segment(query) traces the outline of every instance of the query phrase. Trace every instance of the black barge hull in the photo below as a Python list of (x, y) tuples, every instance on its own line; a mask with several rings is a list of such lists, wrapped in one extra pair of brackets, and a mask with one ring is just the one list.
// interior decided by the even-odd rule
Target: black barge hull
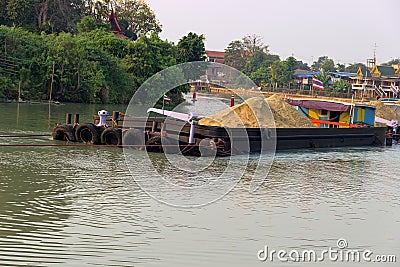
[(297, 149), (306, 148), (319, 148), (356, 146), (383, 146), (385, 143), (385, 139), (386, 127), (371, 127), (369, 128), (302, 128), (296, 129), (278, 128), (276, 129), (277, 137), (277, 150)]
[(191, 125), (182, 121), (157, 117), (141, 118), (124, 118), (110, 120), (107, 124), (115, 127), (96, 126), (99, 118), (95, 118), (95, 124), (89, 123), (78, 124), (80, 123), (57, 125), (53, 130), (52, 134), (54, 140), (65, 140), (75, 142), (82, 142), (90, 144), (118, 146), (129, 146), (156, 152), (162, 152), (166, 149), (173, 153), (179, 153), (198, 156), (204, 153), (212, 152), (219, 156), (223, 156), (253, 153), (264, 151), (316, 148), (343, 147), (350, 146), (354, 147), (367, 146), (384, 146), (386, 142), (386, 127), (333, 128), (278, 128), (274, 129), (262, 128), (227, 128), (211, 126), (196, 125), (194, 133), (195, 144), (189, 144), (189, 138)]
[[(318, 148), (341, 147), (351, 146), (355, 147), (362, 146), (381, 146), (385, 145), (385, 141), (386, 127), (360, 127), (358, 128), (276, 128), (275, 131), (276, 136), (272, 136), (276, 141), (276, 150), (304, 149), (305, 148)], [(231, 135), (236, 143), (245, 142), (249, 142), (250, 151), (241, 151), (247, 153), (256, 153), (261, 151), (261, 140), (265, 133), (269, 129), (246, 128), (246, 135), (243, 129), (239, 129), (231, 128), (227, 130), (222, 127), (196, 125), (195, 130), (195, 137), (198, 144), (200, 140), (207, 139), (222, 139), (229, 142)], [(146, 131), (155, 132), (161, 132), (162, 129), (169, 136), (174, 136), (184, 143), (189, 141), (190, 124), (184, 124), (180, 121), (168, 119), (165, 123), (163, 118), (147, 118), (146, 125)], [(145, 118), (137, 119), (133, 124), (124, 124), (133, 127), (143, 126)]]

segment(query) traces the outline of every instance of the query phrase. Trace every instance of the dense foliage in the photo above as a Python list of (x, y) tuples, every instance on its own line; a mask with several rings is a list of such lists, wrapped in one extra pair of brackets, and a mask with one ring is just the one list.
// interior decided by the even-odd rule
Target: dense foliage
[[(241, 71), (247, 75), (258, 85), (262, 87), (283, 88), (290, 88), (294, 86), (295, 71), (298, 70), (320, 72), (317, 76), (324, 84), (327, 91), (346, 92), (352, 87), (348, 82), (342, 80), (332, 81), (329, 72), (349, 72), (356, 73), (361, 68), (362, 73), (365, 73), (366, 68), (365, 64), (359, 63), (351, 64), (347, 66), (339, 63), (335, 64), (334, 60), (326, 56), (322, 56), (312, 63), (311, 67), (299, 60), (291, 56), (282, 61), (278, 55), (269, 54), (268, 46), (262, 42), (262, 38), (256, 35), (244, 37), (240, 40), (231, 41), (225, 51), (225, 63)], [(399, 63), (400, 59), (396, 59), (382, 65), (390, 65)]]
[(86, 16), (93, 17), (97, 23), (107, 22), (112, 11), (115, 11), (118, 15), (121, 25), (127, 33), (135, 37), (149, 33), (157, 33), (161, 32), (161, 24), (157, 21), (154, 13), (144, 1), (140, 0), (42, 0), (0, 0), (0, 25), (19, 26), (34, 32), (41, 32), (52, 33), (67, 32), (76, 33), (79, 21)]
[[(143, 0), (0, 0), (0, 98), (17, 99), (21, 91), (23, 99), (36, 100), (52, 99), (66, 102), (103, 103), (127, 103), (138, 87), (154, 74), (170, 66), (181, 63), (193, 61), (201, 61), (205, 59), (204, 36), (192, 33), (182, 37), (177, 44), (160, 39), (158, 35), (162, 28), (154, 13)], [(359, 63), (349, 65), (337, 64), (325, 55), (320, 57), (310, 66), (291, 56), (284, 60), (269, 52), (268, 46), (263, 43), (262, 38), (256, 35), (250, 35), (231, 42), (225, 50), (225, 63), (241, 71), (252, 79), (257, 85), (265, 87), (292, 87), (296, 69), (318, 71), (328, 90), (344, 91), (350, 86), (343, 82), (335, 84), (331, 83), (327, 74), (331, 71), (357, 72), (360, 67), (364, 74), (366, 65)], [(112, 11), (116, 13), (121, 27), (125, 33), (125, 38), (120, 38), (110, 32), (109, 18)], [(186, 85), (173, 89), (169, 94), (174, 105), (183, 101), (181, 92), (187, 92), (190, 88)], [(206, 73), (204, 69), (190, 69), (190, 73), (200, 76)], [(387, 63), (388, 65), (398, 63), (399, 58)]]
[[(99, 28), (91, 31), (76, 34), (66, 33), (38, 35), (16, 27), (0, 26), (0, 47), (4, 48), (0, 51), (0, 96), (16, 100), (20, 87), (24, 99), (35, 100), (49, 99), (50, 91), (52, 99), (68, 102), (78, 102), (93, 103), (97, 102), (110, 103), (127, 103), (138, 87), (147, 79), (159, 71), (180, 62), (185, 62), (191, 60), (201, 60), (204, 53), (204, 37), (191, 33), (181, 40), (194, 39), (192, 43), (185, 45), (187, 51), (193, 45), (194, 51), (190, 57), (182, 53), (181, 44), (175, 45), (170, 42), (162, 40), (155, 33), (148, 35), (142, 35), (135, 41), (119, 38), (105, 30)], [(174, 93), (179, 94), (189, 88), (183, 88)], [(176, 97), (177, 102), (181, 101), (180, 97)]]
[(308, 70), (310, 69), (307, 64), (297, 60), (293, 57), (290, 57), (282, 61), (279, 56), (269, 53), (268, 46), (262, 42), (262, 38), (256, 35), (246, 36), (240, 40), (233, 40), (228, 46), (225, 51), (225, 63), (243, 72), (251, 78), (254, 82), (260, 86), (264, 86), (279, 87), (287, 85), (293, 81), (295, 69), (303, 69)]

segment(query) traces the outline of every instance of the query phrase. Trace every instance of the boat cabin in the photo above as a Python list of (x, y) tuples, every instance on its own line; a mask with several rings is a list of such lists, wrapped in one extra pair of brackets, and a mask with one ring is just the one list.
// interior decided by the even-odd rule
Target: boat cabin
[(287, 99), (287, 102), (296, 108), (300, 113), (306, 117), (319, 128), (350, 128), (364, 126), (374, 126), (376, 109), (375, 106), (359, 103), (350, 103), (338, 101), (318, 99)]

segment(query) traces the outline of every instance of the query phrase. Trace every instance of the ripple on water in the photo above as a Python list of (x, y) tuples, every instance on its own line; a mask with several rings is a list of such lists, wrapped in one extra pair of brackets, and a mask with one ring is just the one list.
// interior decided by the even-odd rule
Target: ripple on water
[[(400, 219), (397, 210), (400, 203), (399, 191), (400, 180), (393, 167), (399, 159), (399, 149), (353, 149), (308, 150), (278, 153), (263, 185), (253, 195), (248, 192), (252, 171), (245, 172), (243, 179), (227, 196), (211, 205), (194, 209), (181, 209), (161, 204), (153, 200), (141, 190), (126, 167), (122, 150), (109, 148), (79, 147), (41, 148), (2, 148), (0, 155), (0, 266), (9, 266), (206, 266), (252, 266), (256, 260), (255, 253), (266, 244), (275, 249), (306, 248), (324, 248), (335, 245), (337, 238), (345, 236), (353, 247), (371, 248), (383, 254), (383, 250), (393, 253), (400, 250), (398, 230)], [(199, 186), (214, 174), (221, 174), (226, 167), (225, 159), (220, 159), (203, 179), (195, 180), (190, 174), (186, 180), (174, 181), (191, 186)], [(151, 174), (140, 173), (143, 153), (139, 151), (133, 155), (138, 158), (133, 167), (144, 180)], [(234, 170), (223, 175), (221, 182), (237, 178)], [(184, 193), (177, 189), (167, 193), (179, 195)], [(156, 162), (162, 160), (158, 155), (153, 158)], [(157, 162), (158, 166), (165, 166), (166, 162)], [(160, 171), (172, 172), (165, 168)]]

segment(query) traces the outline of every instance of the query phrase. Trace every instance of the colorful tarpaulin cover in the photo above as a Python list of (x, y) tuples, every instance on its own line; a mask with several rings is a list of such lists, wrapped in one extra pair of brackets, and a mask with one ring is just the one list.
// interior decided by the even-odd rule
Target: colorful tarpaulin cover
[(286, 101), (290, 104), (294, 106), (299, 106), (304, 108), (313, 109), (325, 110), (334, 111), (349, 111), (351, 106), (346, 104), (335, 102), (324, 101), (318, 100), (301, 100), (287, 99)]

